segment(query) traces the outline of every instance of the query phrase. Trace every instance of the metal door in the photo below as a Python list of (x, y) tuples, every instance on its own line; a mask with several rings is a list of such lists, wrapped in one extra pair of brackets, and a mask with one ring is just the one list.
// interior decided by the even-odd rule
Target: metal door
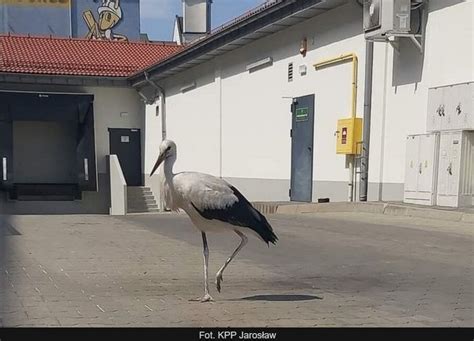
[(409, 203), (427, 205), (435, 205), (436, 201), (436, 193), (439, 144), (439, 133), (431, 133), (433, 134), (412, 135), (407, 137), (406, 159), (404, 197), (404, 202)]
[(0, 121), (0, 189), (5, 189), (10, 188), (13, 184), (13, 130), (11, 121)]
[(434, 199), (436, 191), (436, 184), (437, 160), (437, 156), (439, 149), (439, 138), (437, 134), (431, 135), (423, 135), (420, 137), (419, 160), (419, 172), (417, 189), (420, 195), (420, 199), (429, 201), (431, 204)]
[(427, 127), (427, 131), (437, 131), (441, 130), (445, 123), (446, 119), (446, 105), (445, 98), (446, 100), (445, 91), (445, 87), (441, 88), (433, 88), (429, 89), (428, 94), (428, 104)]
[(313, 148), (314, 126), (314, 109), (315, 95), (309, 95), (293, 99), (292, 110), (292, 125), (291, 136), (292, 140), (291, 163), (291, 178), (290, 201), (312, 202), (313, 172)]
[(126, 181), (128, 186), (142, 186), (141, 150), (140, 129), (109, 129), (110, 141), (110, 155), (117, 155)]
[(404, 186), (405, 194), (405, 199), (416, 199), (418, 177), (419, 171), (419, 136), (412, 136), (407, 136), (406, 153), (406, 159), (405, 182)]
[(441, 133), (440, 150), (439, 177), (438, 180), (438, 205), (445, 206), (458, 207), (460, 176), (459, 167), (460, 169), (460, 163), (462, 140), (462, 132), (455, 132), (451, 133)]
[(468, 83), (464, 84), (460, 84), (449, 87), (450, 91), (450, 95), (446, 102), (447, 102), (447, 111), (451, 119), (451, 125), (446, 128), (451, 130), (458, 129), (473, 129), (474, 125), (472, 119), (472, 107), (474, 100), (474, 90), (473, 83)]

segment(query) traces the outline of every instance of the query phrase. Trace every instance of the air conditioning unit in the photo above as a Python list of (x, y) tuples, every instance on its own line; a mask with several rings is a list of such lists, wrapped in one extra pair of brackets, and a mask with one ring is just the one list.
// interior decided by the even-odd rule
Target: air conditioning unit
[(385, 39), (391, 35), (410, 33), (411, 27), (411, 10), (412, 0), (364, 0), (364, 30), (366, 39)]

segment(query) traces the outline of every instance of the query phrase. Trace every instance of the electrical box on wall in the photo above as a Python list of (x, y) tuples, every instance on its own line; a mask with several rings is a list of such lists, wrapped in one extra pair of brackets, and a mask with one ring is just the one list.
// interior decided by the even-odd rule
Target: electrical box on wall
[(427, 131), (433, 131), (460, 130), (474, 130), (474, 82), (464, 83), (432, 88), (429, 88), (428, 97)]
[(439, 148), (439, 133), (424, 134), (412, 135), (407, 136), (406, 153), (405, 181), (404, 186), (404, 202), (407, 203), (423, 205), (436, 205), (436, 196)]
[(440, 149), (439, 156), (437, 205), (441, 206), (456, 207), (468, 207), (474, 205), (474, 131), (450, 131), (440, 133)]
[(362, 118), (349, 118), (347, 119), (342, 119), (338, 120), (337, 135), (337, 145), (336, 150), (337, 154), (341, 154), (352, 155), (360, 154), (360, 143), (362, 140)]

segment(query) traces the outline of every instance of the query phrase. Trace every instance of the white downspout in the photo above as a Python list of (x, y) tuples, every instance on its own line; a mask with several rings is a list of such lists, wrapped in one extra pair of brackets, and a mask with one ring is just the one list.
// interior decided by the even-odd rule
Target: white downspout
[(218, 69), (216, 71), (216, 81), (218, 88), (218, 101), (219, 123), (219, 177), (222, 178), (223, 174), (223, 170), (222, 172), (223, 166), (223, 119), (222, 104), (223, 106), (222, 99), (222, 70), (220, 65), (218, 65)]
[(161, 118), (162, 132), (162, 140), (166, 139), (167, 135), (166, 126), (166, 94), (164, 88), (163, 88), (151, 80), (150, 79), (147, 72), (144, 72), (145, 78), (148, 83), (153, 87), (158, 90), (160, 99)]
[[(162, 136), (162, 140), (166, 139), (167, 135), (166, 122), (166, 93), (163, 87), (160, 86), (149, 78), (148, 72), (143, 72), (147, 83), (157, 90), (160, 99), (161, 123)], [(158, 207), (160, 211), (164, 211), (166, 208), (163, 199), (163, 185), (164, 184), (160, 183), (159, 197), (157, 201), (158, 201)], [(161, 169), (158, 176), (163, 176)], [(140, 94), (142, 97), (146, 97), (144, 95)], [(146, 98), (145, 101), (150, 102)], [(155, 193), (155, 197), (156, 195), (158, 193)]]

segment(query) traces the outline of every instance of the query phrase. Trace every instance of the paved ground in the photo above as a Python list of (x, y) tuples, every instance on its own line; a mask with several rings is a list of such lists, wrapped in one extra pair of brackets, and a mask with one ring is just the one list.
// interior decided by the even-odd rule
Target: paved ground
[[(0, 266), (1, 279), (4, 287), (0, 296), (0, 325), (9, 326), (350, 326), (474, 326), (473, 225), (370, 214), (344, 213), (321, 213), (312, 215), (287, 216), (275, 215), (269, 217), (280, 239), (278, 246), (269, 248), (254, 238), (225, 272), (222, 295), (211, 287), (216, 302), (209, 304), (195, 303), (188, 300), (202, 295), (202, 256), (200, 235), (182, 214), (136, 215), (119, 218), (103, 216), (17, 216), (12, 219), (4, 241), (7, 260)], [(221, 234), (209, 236), (211, 254), (210, 263), (212, 277), (239, 241), (238, 236)]]

